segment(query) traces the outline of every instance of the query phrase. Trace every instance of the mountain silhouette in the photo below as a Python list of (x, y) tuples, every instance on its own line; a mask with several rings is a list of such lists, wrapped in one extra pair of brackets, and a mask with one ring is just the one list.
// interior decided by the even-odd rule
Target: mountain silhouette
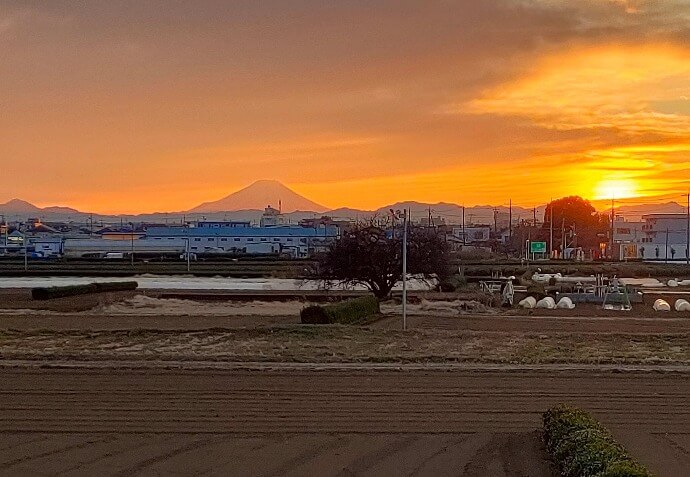
[(18, 199), (13, 199), (3, 204), (0, 204), (0, 212), (7, 214), (34, 214), (38, 213), (42, 211), (42, 209), (26, 201)]
[(188, 211), (190, 213), (201, 213), (228, 212), (244, 210), (261, 210), (270, 205), (275, 208), (281, 207), (282, 211), (286, 213), (297, 211), (326, 212), (327, 208), (308, 199), (298, 194), (278, 181), (270, 180), (259, 180), (244, 188), (217, 201), (204, 203)]

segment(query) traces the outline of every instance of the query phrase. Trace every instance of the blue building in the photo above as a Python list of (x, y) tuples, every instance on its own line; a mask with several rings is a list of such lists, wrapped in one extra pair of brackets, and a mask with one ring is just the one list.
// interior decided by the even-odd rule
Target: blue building
[(297, 258), (306, 258), (317, 252), (326, 250), (328, 246), (338, 235), (337, 227), (307, 228), (299, 226), (259, 227), (149, 227), (146, 232), (146, 241), (184, 241), (190, 253), (232, 253), (255, 254), (287, 254)]

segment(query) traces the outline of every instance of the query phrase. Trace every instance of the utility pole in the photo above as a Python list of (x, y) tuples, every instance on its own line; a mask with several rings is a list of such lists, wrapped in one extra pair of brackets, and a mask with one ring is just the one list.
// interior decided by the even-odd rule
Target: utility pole
[(5, 252), (7, 252), (8, 240), (8, 224), (5, 216), (3, 214), (2, 216), (2, 222), (4, 225), (4, 240)]
[(403, 242), (402, 285), (402, 303), (403, 325), (403, 330), (407, 330), (407, 325), (406, 321), (407, 315), (407, 246), (408, 224), (408, 210), (405, 210), (404, 214), (403, 225)]
[(497, 237), (497, 220), (498, 210), (495, 206), (493, 210), (494, 220), (494, 236)]
[(668, 263), (668, 246), (669, 234), (669, 230), (667, 226), (666, 230), (665, 245), (665, 263)]
[(462, 232), (463, 242), (463, 246), (466, 245), (465, 223), (465, 207), (463, 204), (462, 209)]
[(687, 213), (686, 234), (686, 265), (690, 265), (690, 191), (687, 195)]
[(577, 234), (576, 225), (577, 224), (573, 223), (572, 228), (572, 236), (571, 245), (573, 249), (576, 249), (577, 247)]
[(28, 243), (27, 241), (26, 228), (23, 233), (24, 256), (24, 271), (27, 272), (28, 270)]
[(513, 245), (512, 244), (512, 229), (513, 231), (512, 225), (513, 221), (512, 220), (512, 199), (510, 199), (509, 202), (509, 244)]
[(550, 212), (550, 217), (549, 221), (550, 225), (550, 238), (549, 242), (550, 256), (553, 257), (553, 199), (551, 199), (548, 208), (549, 206)]
[(615, 208), (614, 197), (612, 197), (611, 202), (611, 222), (610, 253), (610, 257), (613, 262), (614, 254), (614, 230), (615, 212), (614, 214)]
[(130, 222), (131, 228), (131, 266), (134, 267), (134, 224)]
[(190, 262), (190, 248), (189, 235), (186, 239), (186, 256), (187, 268), (187, 272), (190, 272), (191, 265)]

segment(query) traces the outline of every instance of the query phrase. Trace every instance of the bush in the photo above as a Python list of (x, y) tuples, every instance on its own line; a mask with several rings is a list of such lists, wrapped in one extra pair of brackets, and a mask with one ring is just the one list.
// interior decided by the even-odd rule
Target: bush
[(315, 305), (304, 308), (300, 314), (302, 324), (330, 324), (335, 323), (346, 324), (353, 323), (380, 312), (379, 302), (377, 298), (373, 296), (367, 296), (343, 301), (338, 303), (322, 306)]
[(543, 415), (544, 435), (547, 450), (561, 473), (565, 477), (651, 477), (651, 473), (643, 466), (631, 458), (623, 446), (618, 443), (604, 426), (584, 411), (561, 404), (550, 409)]
[(32, 288), (32, 298), (36, 300), (44, 300), (79, 295), (93, 293), (97, 293), (97, 289), (95, 284), (88, 284), (84, 285), (76, 285), (56, 287), (40, 288)]
[(79, 295), (115, 291), (135, 290), (138, 286), (138, 282), (107, 282), (105, 283), (96, 283), (81, 285), (75, 285), (55, 287), (37, 288), (32, 288), (32, 298), (35, 300), (45, 300)]
[(467, 277), (456, 274), (446, 279), (441, 281), (438, 285), (438, 291), (443, 292), (453, 292), (463, 288), (467, 285)]
[(539, 300), (547, 296), (544, 285), (539, 283), (534, 283), (527, 286), (527, 294), (534, 296), (538, 300)]
[(132, 281), (130, 282), (115, 282), (95, 283), (98, 292), (130, 291), (138, 289), (138, 282)]

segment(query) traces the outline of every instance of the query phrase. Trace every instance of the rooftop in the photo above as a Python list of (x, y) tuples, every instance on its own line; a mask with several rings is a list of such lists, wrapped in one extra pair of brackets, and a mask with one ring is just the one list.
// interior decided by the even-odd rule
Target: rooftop
[(147, 236), (152, 237), (313, 237), (336, 236), (337, 232), (335, 228), (324, 228), (318, 229), (295, 226), (279, 226), (277, 227), (241, 227), (235, 228), (231, 227), (217, 228), (195, 227), (190, 228), (184, 227), (150, 227), (147, 231)]

